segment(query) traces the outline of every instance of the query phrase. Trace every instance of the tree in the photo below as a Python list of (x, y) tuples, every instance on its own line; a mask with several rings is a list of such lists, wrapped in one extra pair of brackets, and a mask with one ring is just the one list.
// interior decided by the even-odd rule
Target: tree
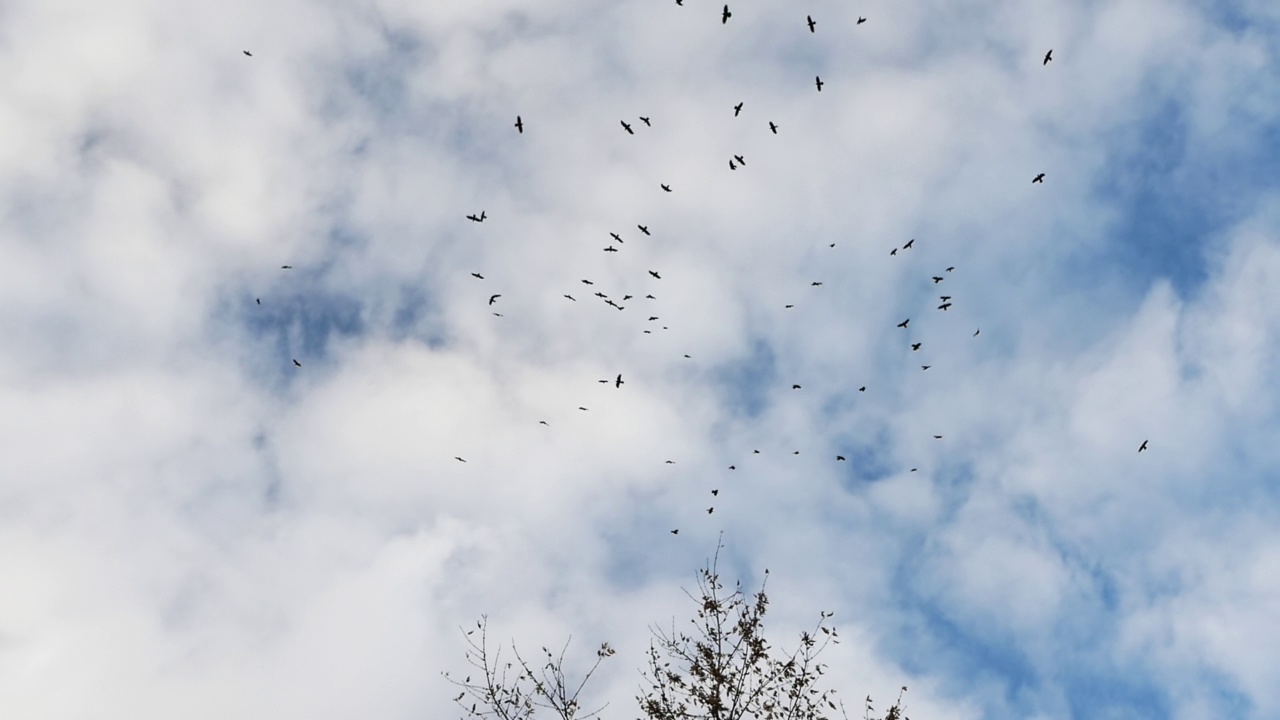
[[(642, 720), (831, 720), (837, 714), (847, 720), (844, 704), (835, 699), (836, 690), (819, 687), (828, 667), (817, 659), (830, 643), (840, 643), (836, 629), (828, 624), (834, 613), (822, 612), (812, 632), (801, 632), (799, 645), (792, 652), (776, 652), (764, 637), (764, 618), (768, 605), (764, 580), (759, 591), (748, 597), (739, 581), (728, 595), (718, 575), (718, 553), (698, 574), (698, 596), (685, 592), (698, 606), (692, 632), (665, 631), (654, 625), (641, 690), (637, 698)], [(463, 632), (469, 645), (465, 658), (481, 674), (475, 683), (469, 674), (462, 682), (444, 674), (460, 691), (454, 701), (471, 717), (504, 720), (533, 720), (541, 709), (560, 720), (588, 720), (599, 717), (608, 704), (584, 713), (578, 697), (603, 660), (616, 653), (605, 641), (597, 651), (595, 661), (576, 685), (568, 679), (564, 670), (564, 648), (557, 656), (543, 646), (544, 661), (536, 673), (514, 646), (510, 651), (516, 662), (501, 663), (502, 646), (490, 654), (487, 637), (487, 617), (483, 616), (474, 630)], [(904, 720), (901, 692), (883, 720)], [(863, 718), (871, 720), (872, 698), (867, 696)]]

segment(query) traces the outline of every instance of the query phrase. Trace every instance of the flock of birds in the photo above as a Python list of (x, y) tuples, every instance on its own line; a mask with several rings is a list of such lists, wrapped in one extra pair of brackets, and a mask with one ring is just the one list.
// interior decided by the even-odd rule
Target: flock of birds
[[(617, 303), (633, 300), (633, 295), (625, 294), (617, 301), (597, 289), (593, 295), (620, 312), (627, 307)], [(733, 155), (728, 161), (729, 169), (734, 170), (747, 165), (743, 155)], [(913, 237), (900, 247), (894, 246), (889, 252), (889, 256), (897, 256), (899, 252), (911, 250), (916, 242)], [(952, 295), (939, 295), (940, 304), (935, 309), (945, 312), (952, 307)], [(474, 223), (484, 223), (487, 218), (486, 210), (466, 215), (465, 219)], [(618, 391), (625, 383), (620, 372), (613, 380), (605, 379), (597, 380), (602, 384), (612, 384)], [(944, 282), (946, 273), (954, 272), (955, 266), (947, 266), (943, 275), (929, 276), (935, 285)], [(734, 15), (726, 3), (721, 14), (722, 24), (727, 24)], [(526, 127), (521, 115), (517, 115), (514, 127), (522, 136)], [(816, 33), (817, 22), (810, 16), (806, 16), (806, 25), (811, 33)], [(628, 135), (635, 135), (635, 129), (625, 120), (621, 120), (620, 125)], [(734, 117), (739, 117), (744, 107), (745, 102), (740, 102), (732, 107)], [(1041, 171), (1031, 180), (1032, 184), (1043, 184), (1046, 174)], [(924, 346), (922, 341), (908, 341), (912, 351), (917, 352)], [(1053, 60), (1051, 48), (1043, 55), (1042, 65), (1046, 66)], [(487, 305), (492, 307), (503, 294), (496, 293), (489, 295)], [(611, 239), (618, 245), (625, 244), (619, 233), (609, 232)], [(820, 76), (814, 76), (816, 91), (821, 92), (824, 84)], [(647, 226), (638, 223), (637, 228), (645, 237), (652, 234)], [(767, 122), (771, 133), (777, 136), (779, 126), (772, 121)], [(659, 272), (649, 269), (648, 274), (654, 281), (663, 279)], [(647, 127), (652, 127), (651, 117), (640, 116), (639, 121)], [(897, 328), (909, 330), (910, 317), (897, 324)], [(616, 253), (619, 248), (612, 244), (603, 248), (603, 252)], [(659, 188), (666, 193), (674, 192), (669, 184), (661, 183)], [(1148, 440), (1143, 440), (1138, 449), (1139, 454), (1148, 449)], [(472, 271), (471, 276), (481, 281), (485, 279), (481, 273)], [(578, 301), (571, 293), (564, 293), (563, 297), (574, 302)], [(581, 279), (582, 285), (595, 286), (591, 279)], [(709, 491), (713, 498), (719, 496), (719, 488), (714, 488)], [(834, 461), (843, 462), (847, 460), (844, 455), (837, 454)], [(857, 26), (867, 22), (867, 17), (857, 17)], [(650, 301), (657, 300), (653, 294), (646, 294), (643, 298)], [(802, 385), (792, 383), (791, 390), (802, 390)], [(295, 357), (292, 364), (299, 369), (303, 366)], [(922, 363), (921, 370), (926, 372), (933, 366)], [(705, 508), (708, 515), (714, 513), (715, 506)], [(453, 456), (458, 462), (467, 463), (462, 456)], [(824, 283), (815, 280), (810, 286), (819, 287)], [(654, 322), (661, 318), (650, 315), (647, 320)], [(292, 265), (282, 265), (281, 270), (292, 270)], [(729, 471), (738, 469), (736, 463), (728, 466)], [(540, 420), (539, 425), (550, 426), (546, 420)], [(578, 406), (578, 411), (588, 411), (588, 407)], [(980, 327), (973, 332), (974, 338), (980, 334)], [(673, 535), (680, 534), (677, 528), (669, 531)], [(865, 385), (858, 388), (859, 392), (868, 391)], [(933, 439), (941, 440), (943, 435), (934, 434)], [(676, 5), (684, 6), (683, 0), (675, 0)], [(795, 305), (787, 304), (783, 307), (790, 310)], [(751, 454), (760, 454), (760, 449), (754, 449)], [(493, 312), (493, 316), (502, 317), (501, 313)], [(909, 470), (916, 473), (919, 469), (913, 467)], [(794, 450), (793, 455), (800, 455), (799, 450)], [(675, 464), (669, 458), (665, 464)], [(246, 49), (244, 55), (253, 57)], [(683, 358), (692, 359), (686, 353)], [(260, 298), (255, 301), (261, 305)], [(646, 329), (645, 334), (653, 332)]]

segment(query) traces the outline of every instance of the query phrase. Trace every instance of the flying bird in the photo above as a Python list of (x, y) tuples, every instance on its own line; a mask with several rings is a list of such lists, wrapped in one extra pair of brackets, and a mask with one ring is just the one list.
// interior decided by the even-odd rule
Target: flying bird
[(914, 238), (913, 238), (907, 242), (903, 247), (904, 250), (912, 248), (914, 243)]
[(718, 496), (719, 489), (712, 489), (711, 494), (714, 496)]
[(729, 163), (729, 167), (731, 170), (735, 170), (738, 168), (735, 164), (733, 159), (730, 159)]
[(952, 296), (946, 295), (941, 295), (943, 296), (939, 296), (940, 300), (944, 302), (948, 301), (950, 300)]
[(545, 421), (539, 421), (539, 424), (541, 424), (549, 427), (549, 423), (548, 423)]
[(474, 222), (483, 222), (485, 218), (482, 210), (482, 214), (479, 216), (472, 214), (467, 215), (466, 218)]
[(622, 375), (618, 373), (615, 383), (615, 388), (619, 388), (624, 382), (622, 379)]
[(1138, 452), (1141, 452), (1147, 449), (1148, 445), (1148, 441), (1144, 440), (1140, 446)]
[(523, 132), (523, 125), (521, 117), (518, 115), (515, 125), (514, 125), (518, 132), (522, 134)]
[(615, 233), (609, 232), (610, 236), (615, 240), (620, 243), (624, 243), (623, 242), (619, 235)]
[(257, 304), (260, 305), (261, 303), (260, 298), (255, 298)]
[(639, 228), (641, 232), (647, 236), (651, 234), (647, 227), (648, 226), (638, 225), (637, 227)]
[(784, 309), (790, 309), (794, 308), (794, 304), (788, 304), (784, 306)]
[(836, 458), (837, 461), (846, 461), (845, 457), (841, 455), (837, 455)]
[(927, 371), (932, 366), (928, 365), (922, 365), (922, 371)]
[(807, 16), (807, 23), (811, 33), (814, 33), (816, 24), (814, 20), (813, 20), (811, 16)]
[(655, 300), (656, 298), (654, 296), (650, 295), (646, 295), (645, 297), (646, 299)]
[(745, 167), (745, 160), (743, 156), (739, 155), (734, 155), (733, 157), (738, 163), (740, 165)]
[(649, 273), (652, 276), (656, 279), (661, 279), (660, 275), (655, 271), (650, 270)]
[(898, 326), (896, 327), (903, 328), (908, 328), (909, 318), (896, 325)]
[(714, 511), (714, 507), (709, 507), (707, 510), (707, 514), (712, 514)]
[(674, 535), (678, 535), (679, 531), (678, 529), (674, 529), (670, 531), (670, 534)]
[(589, 410), (585, 407), (579, 406), (579, 408), (578, 409), (582, 411), (587, 411)]
[(980, 332), (980, 328), (975, 330), (974, 337), (978, 336), (979, 332)]
[(1032, 181), (1032, 184), (1038, 183), (1043, 184), (1045, 173), (1042, 172), (1035, 176)]
[(943, 436), (941, 435), (933, 435), (934, 439), (942, 439)]
[(936, 308), (945, 312), (951, 307), (952, 303), (948, 302), (944, 302)]
[(744, 105), (744, 103), (740, 101), (737, 105), (734, 106), (734, 116), (737, 117)]
[(891, 250), (890, 255), (892, 256), (896, 256), (898, 249), (899, 248), (895, 247)]
[(575, 301), (577, 300), (570, 295), (566, 294), (562, 296), (564, 297), (571, 300), (577, 302)]
[(611, 246), (604, 248), (603, 251), (608, 252), (618, 252), (617, 248), (613, 247), (614, 246)]
[(293, 266), (289, 265), (283, 265), (282, 264), (281, 269), (293, 269)]
[(668, 192), (672, 192), (672, 191), (669, 185), (664, 184), (660, 184), (660, 186), (664, 191)]
[(772, 133), (776, 135), (777, 133), (777, 129), (778, 127), (774, 122), (770, 121), (769, 123), (769, 127)]
[(727, 24), (727, 20), (733, 15), (729, 10), (727, 3), (723, 8), (722, 17), (722, 24)]
[(931, 276), (933, 281), (935, 284), (939, 283), (944, 280), (944, 278), (939, 276)]
[(585, 284), (589, 285), (593, 285), (594, 284), (592, 281), (585, 279), (584, 279), (581, 281)]
[(634, 132), (629, 124), (622, 120), (621, 123), (622, 127), (630, 134), (634, 135)]
[(819, 76), (815, 76), (815, 81), (817, 89), (820, 92), (824, 83), (821, 80)]
[(862, 386), (859, 388), (859, 392), (865, 392), (866, 390), (866, 386)]
[(912, 351), (918, 351), (922, 345), (923, 344), (918, 342), (916, 343), (912, 343), (911, 346)]
[(456, 456), (455, 455), (455, 459), (461, 462), (465, 463), (466, 462), (463, 458)]
[(674, 461), (670, 460), (666, 460), (665, 463), (666, 464), (674, 464)]
[(481, 274), (474, 272), (470, 274), (475, 278), (483, 280), (484, 278)]
[(950, 272), (954, 271), (955, 267), (953, 266), (948, 266), (945, 270), (946, 272)]
[(488, 303), (490, 306), (493, 305), (497, 298), (501, 297), (501, 295), (499, 294), (493, 294), (489, 299)]
[(796, 390), (801, 389), (801, 385), (797, 384), (793, 384), (792, 389)]
[(866, 18), (864, 17), (859, 17), (856, 22), (856, 24), (862, 24), (866, 22)]
[(301, 367), (301, 363), (295, 359), (291, 360), (296, 367)]
[(822, 286), (823, 284), (822, 282), (818, 282), (816, 281), (811, 283), (811, 286), (817, 287), (818, 286)]
[(647, 126), (651, 127), (651, 123), (649, 118), (648, 117), (640, 116), (639, 119)]
[(243, 51), (244, 55), (252, 57), (252, 55), (249, 51), (245, 50)]
[(1053, 50), (1051, 48), (1045, 55), (1041, 66), (1046, 65), (1052, 60), (1052, 54)]

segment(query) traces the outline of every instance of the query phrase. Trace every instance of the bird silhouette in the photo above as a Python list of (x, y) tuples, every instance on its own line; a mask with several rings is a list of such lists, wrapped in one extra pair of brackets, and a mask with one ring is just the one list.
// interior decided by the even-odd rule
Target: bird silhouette
[(519, 133), (523, 134), (523, 125), (521, 117), (518, 114), (516, 122), (514, 126), (515, 126)]
[(564, 297), (571, 300), (576, 302), (576, 299), (571, 296), (572, 295), (566, 294), (562, 296)]
[(939, 296), (939, 299), (944, 302), (951, 300), (951, 296), (947, 295), (941, 295), (943, 296)]
[(660, 275), (655, 271), (649, 270), (651, 271), (648, 271), (650, 275), (656, 279), (661, 279)]
[(846, 461), (845, 457), (841, 455), (837, 455), (836, 458), (837, 461)]
[(916, 343), (912, 343), (911, 346), (912, 351), (918, 351), (922, 345), (923, 344), (918, 342)]
[(501, 295), (499, 294), (493, 294), (489, 299), (488, 303), (489, 305), (493, 305), (497, 298), (501, 297)]
[(651, 127), (651, 123), (649, 118), (648, 117), (640, 116), (639, 118), (646, 126)]
[(905, 245), (904, 243), (903, 249), (911, 249), (913, 246), (914, 242), (914, 238), (911, 238)]
[(738, 162), (739, 165), (745, 167), (745, 159), (740, 155), (733, 155), (734, 159)]
[(932, 279), (935, 284), (939, 283), (944, 280), (944, 278), (939, 276), (932, 276)]
[(282, 264), (281, 269), (293, 269), (293, 266), (289, 265), (283, 265)]
[(583, 278), (582, 283), (589, 285), (595, 284), (591, 281)]
[(792, 389), (797, 390), (802, 389), (800, 384), (793, 384), (792, 387)]
[(922, 365), (922, 371), (927, 371), (929, 368), (930, 370), (931, 365)]
[(259, 298), (255, 298), (256, 302), (256, 304), (260, 305), (261, 303), (261, 302)]
[(786, 304), (788, 305), (784, 305), (784, 309), (790, 309), (794, 308), (794, 304)]
[(727, 3), (723, 8), (722, 17), (722, 24), (727, 24), (727, 20), (733, 15), (729, 10)]
[(908, 328), (909, 318), (896, 325), (898, 326), (896, 327), (903, 328)]
[(772, 133), (776, 135), (777, 133), (777, 129), (778, 127), (774, 122), (770, 121), (769, 123), (769, 127)]
[(582, 411), (588, 411), (588, 408), (580, 406), (579, 407), (578, 409)]
[(622, 375), (618, 374), (615, 381), (615, 388), (619, 388), (624, 382), (622, 379)]
[(713, 489), (712, 488), (711, 493), (714, 496), (718, 496), (719, 489)]
[(936, 308), (945, 312), (953, 305), (949, 302), (944, 302)]
[(678, 529), (674, 529), (670, 531), (670, 534), (674, 535), (678, 535), (679, 531)]
[(672, 191), (669, 185), (664, 184), (660, 184), (660, 186), (664, 191), (668, 192), (672, 192)]
[(465, 463), (466, 462), (463, 458), (456, 456), (455, 455), (455, 459), (461, 462)]
[(475, 278), (483, 280), (484, 278), (481, 274), (474, 272), (470, 274)]
[(980, 332), (980, 328), (975, 330), (974, 337), (978, 336)]
[(1148, 441), (1144, 440), (1140, 446), (1138, 452), (1141, 452), (1147, 449), (1148, 445)]
[(892, 256), (896, 256), (898, 249), (899, 248), (895, 247), (891, 250), (890, 255)]
[(1052, 54), (1053, 50), (1051, 48), (1045, 55), (1041, 66), (1046, 65), (1052, 60)]
[(477, 216), (473, 214), (466, 215), (466, 218), (474, 222), (479, 223), (484, 221), (484, 217), (480, 216)]
[(655, 300), (656, 298), (654, 296), (650, 295), (646, 295), (645, 297), (646, 299)]
[(252, 55), (249, 51), (245, 50), (243, 51), (244, 55), (252, 57)]
[(824, 84), (821, 80), (819, 76), (815, 76), (815, 80), (816, 86), (818, 91), (821, 92), (823, 84)]
[(603, 249), (604, 252), (618, 252), (617, 248), (610, 246)]
[(622, 120), (621, 123), (622, 127), (630, 134), (634, 135), (634, 132), (629, 124)]
[(301, 364), (298, 360), (294, 359), (292, 361), (295, 366), (297, 367), (301, 367)]
[(734, 116), (737, 117), (744, 105), (744, 103), (740, 101), (737, 105), (734, 106)]
[(1032, 184), (1038, 183), (1043, 184), (1045, 173), (1042, 172), (1035, 176), (1032, 181)]
[(862, 386), (859, 388), (859, 392), (865, 392), (866, 390), (866, 386)]
[(736, 170), (737, 168), (736, 164), (735, 164), (733, 159), (729, 159), (729, 168), (732, 170)]
[(549, 426), (549, 422), (548, 424), (546, 421), (539, 421), (539, 424), (550, 427)]
[(639, 228), (641, 232), (647, 236), (651, 234), (647, 227), (648, 226), (638, 225), (637, 227)]
[(714, 507), (709, 507), (706, 512), (708, 513), (706, 514), (712, 514), (714, 511)]
[(934, 439), (942, 439), (943, 436), (941, 435), (933, 435)]
[(666, 460), (665, 463), (666, 464), (674, 464), (674, 461), (670, 460)]
[(866, 22), (866, 18), (864, 17), (859, 17), (856, 22), (855, 24), (862, 24)]
[(953, 266), (948, 266), (945, 270), (946, 272), (950, 272), (954, 271), (955, 267)]
[(620, 243), (622, 243), (623, 242), (619, 235), (615, 233), (611, 232), (610, 231), (610, 236), (615, 240)]
[(813, 20), (811, 16), (807, 16), (807, 23), (811, 33), (814, 33), (816, 24), (814, 20)]
[(815, 282), (811, 282), (811, 286), (818, 287), (818, 286), (822, 286), (824, 284), (822, 282), (814, 281)]

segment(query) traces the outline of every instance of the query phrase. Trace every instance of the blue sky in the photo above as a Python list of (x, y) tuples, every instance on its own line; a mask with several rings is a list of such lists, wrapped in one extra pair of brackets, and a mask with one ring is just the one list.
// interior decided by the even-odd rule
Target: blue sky
[(771, 624), (780, 645), (830, 610), (847, 640), (828, 656), (841, 694), (890, 700), (906, 684), (909, 715), (918, 718), (1280, 717), (1279, 528), (1280, 334), (1280, 94), (1276, 70), (1280, 9), (1267, 2), (978, 0), (967, 3), (738, 2), (727, 25), (707, 0), (376, 2), (63, 2), (10, 2), (0, 32), (0, 328), (0, 577), (0, 696), (15, 718), (171, 717), (173, 706), (196, 718), (454, 717), (444, 671), (463, 667), (459, 630), (486, 612), (494, 636), (526, 646), (609, 643), (619, 651), (597, 676), (596, 697), (630, 713), (650, 625), (688, 616), (694, 574), (723, 538), (722, 567), (752, 586), (770, 568)]

